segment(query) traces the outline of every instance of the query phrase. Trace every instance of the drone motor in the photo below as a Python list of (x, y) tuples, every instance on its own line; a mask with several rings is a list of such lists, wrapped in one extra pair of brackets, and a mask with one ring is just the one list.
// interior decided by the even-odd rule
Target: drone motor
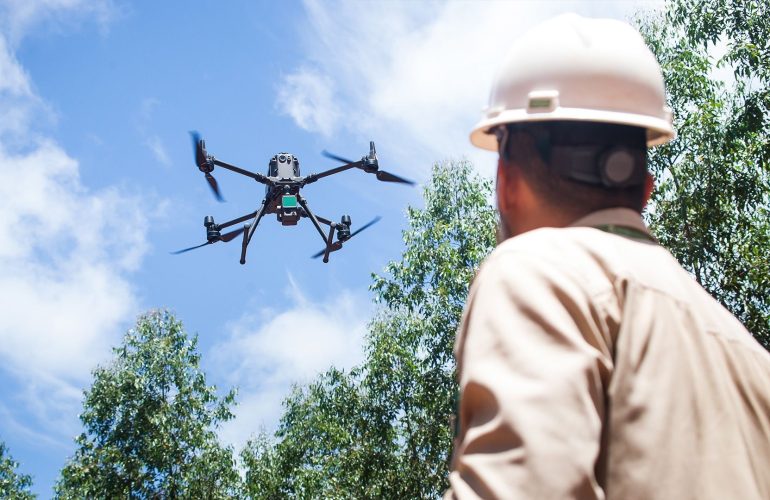
[(206, 229), (206, 233), (207, 241), (212, 242), (216, 241), (221, 239), (221, 234), (214, 221), (213, 216), (204, 216), (204, 226)]
[(213, 172), (214, 166), (207, 152), (204, 139), (200, 139), (196, 136), (193, 136), (193, 140), (195, 141), (195, 149), (196, 163), (200, 171), (207, 174)]
[(339, 241), (347, 241), (351, 236), (350, 230), (351, 222), (351, 217), (348, 215), (342, 215), (340, 224), (336, 227), (337, 231), (337, 237)]
[(376, 154), (375, 146), (373, 141), (370, 141), (370, 150), (369, 155), (362, 158), (363, 166), (363, 170), (368, 173), (372, 173), (377, 172), (379, 168), (378, 164), (378, 160)]

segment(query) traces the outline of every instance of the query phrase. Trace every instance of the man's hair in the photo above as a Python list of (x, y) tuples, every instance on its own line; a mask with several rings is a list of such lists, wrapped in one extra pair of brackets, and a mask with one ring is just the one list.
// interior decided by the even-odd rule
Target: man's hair
[[(637, 127), (610, 124), (577, 122), (544, 122), (509, 125), (501, 154), (507, 168), (518, 169), (535, 194), (555, 208), (579, 217), (600, 209), (619, 207), (629, 208), (641, 213), (645, 203), (644, 195), (645, 187), (644, 182), (625, 187), (607, 187), (602, 184), (583, 182), (569, 178), (564, 171), (550, 164), (551, 148), (557, 146), (562, 149), (590, 146), (620, 146), (639, 153), (641, 158), (646, 158), (646, 147), (645, 130)], [(646, 160), (638, 168), (646, 170)]]

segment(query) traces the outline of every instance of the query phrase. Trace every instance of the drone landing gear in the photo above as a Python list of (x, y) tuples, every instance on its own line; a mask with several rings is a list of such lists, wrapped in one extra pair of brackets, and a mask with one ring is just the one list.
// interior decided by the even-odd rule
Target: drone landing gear
[[(216, 224), (212, 216), (206, 216), (204, 219), (204, 225), (206, 229), (206, 235), (207, 239), (206, 243), (174, 252), (172, 254), (179, 254), (221, 241), (222, 242), (230, 242), (243, 232), (243, 239), (240, 263), (245, 265), (245, 256), (247, 247), (253, 235), (256, 228), (265, 212), (265, 203), (263, 200), (262, 204), (258, 210), (221, 224)], [(222, 234), (221, 230), (249, 220), (252, 219), (251, 223), (244, 224), (242, 228), (238, 229)]]
[(326, 246), (324, 251), (323, 260), (324, 263), (328, 263), (329, 259), (329, 255), (331, 252), (333, 238), (336, 227), (335, 223), (331, 222), (329, 226), (329, 231), (328, 236), (326, 240)]
[[(336, 224), (322, 217), (315, 216), (308, 206), (305, 200), (299, 195), (297, 195), (297, 200), (302, 208), (303, 209), (301, 216), (310, 218), (317, 231), (326, 244), (326, 248), (327, 250), (324, 256), (323, 262), (328, 263), (329, 250), (333, 237)], [(330, 226), (329, 229), (328, 236), (324, 231), (320, 224), (323, 223)]]
[(265, 203), (263, 200), (261, 207), (256, 213), (252, 223), (244, 225), (243, 238), (240, 261), (240, 265), (244, 265), (246, 261), (245, 257), (248, 245), (250, 242), (255, 230), (261, 219), (264, 213)]

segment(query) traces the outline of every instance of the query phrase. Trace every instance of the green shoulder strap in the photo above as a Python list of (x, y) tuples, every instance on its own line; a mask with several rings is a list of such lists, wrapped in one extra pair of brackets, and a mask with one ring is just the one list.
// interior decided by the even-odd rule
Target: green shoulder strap
[(656, 240), (648, 234), (640, 230), (628, 227), (611, 224), (603, 224), (605, 225), (592, 226), (596, 228), (609, 233), (636, 239), (654, 242), (656, 242)]

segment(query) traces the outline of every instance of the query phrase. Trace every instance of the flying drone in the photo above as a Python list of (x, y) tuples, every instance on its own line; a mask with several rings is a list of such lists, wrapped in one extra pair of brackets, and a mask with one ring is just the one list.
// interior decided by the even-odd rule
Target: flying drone
[[(171, 253), (179, 254), (218, 242), (229, 242), (243, 234), (240, 263), (245, 265), (247, 248), (260, 221), (267, 214), (276, 214), (277, 220), (284, 226), (294, 226), (303, 218), (309, 218), (324, 241), (325, 248), (316, 254), (312, 258), (323, 256), (323, 262), (328, 263), (330, 253), (340, 250), (343, 244), (362, 231), (379, 221), (378, 216), (351, 233), (351, 217), (343, 214), (339, 223), (316, 215), (309, 208), (307, 202), (300, 193), (301, 188), (318, 180), (350, 169), (356, 168), (375, 175), (379, 181), (411, 184), (415, 182), (379, 169), (374, 142), (370, 142), (369, 154), (354, 162), (325, 151), (321, 154), (344, 164), (338, 167), (301, 177), (299, 159), (290, 153), (279, 153), (270, 159), (266, 175), (249, 171), (218, 159), (208, 153), (204, 141), (197, 132), (191, 132), (194, 148), (195, 164), (203, 174), (217, 200), (224, 201), (217, 182), (212, 173), (216, 166), (241, 174), (265, 185), (265, 196), (257, 210), (223, 223), (216, 223), (211, 215), (204, 217), (207, 242)], [(247, 221), (241, 228), (222, 234), (222, 230)], [(328, 231), (323, 230), (322, 224), (328, 226)]]

